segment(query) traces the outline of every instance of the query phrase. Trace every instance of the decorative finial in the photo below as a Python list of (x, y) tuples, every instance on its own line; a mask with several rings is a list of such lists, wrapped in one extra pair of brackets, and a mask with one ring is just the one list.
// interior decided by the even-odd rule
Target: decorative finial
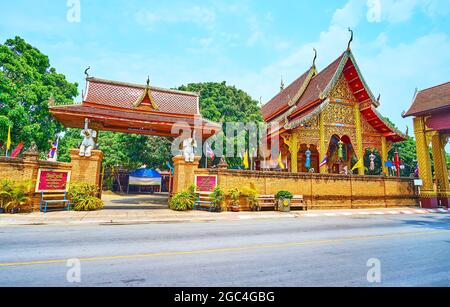
[(51, 95), (48, 100), (48, 105), (51, 106), (55, 106), (55, 97), (54, 99), (53, 95)]
[(283, 91), (285, 87), (284, 80), (283, 82), (283, 77), (281, 77), (280, 90), (281, 91)]
[(406, 134), (406, 138), (409, 138), (409, 126), (407, 126), (405, 136)]
[(314, 48), (313, 47), (314, 55), (313, 63), (312, 67), (315, 67), (316, 62), (318, 55), (317, 50)]
[(377, 98), (377, 103), (379, 104), (381, 100), (381, 94), (379, 94), (379, 96)]
[(351, 43), (353, 42), (354, 34), (353, 30), (350, 28), (348, 28), (348, 30), (351, 34), (351, 37), (349, 41), (347, 50), (350, 50), (351, 48)]
[(89, 73), (87, 72), (91, 69), (90, 65), (84, 72), (84, 73), (86, 76), (86, 78), (89, 78)]
[(150, 78), (149, 75), (146, 82), (148, 88), (150, 85)]

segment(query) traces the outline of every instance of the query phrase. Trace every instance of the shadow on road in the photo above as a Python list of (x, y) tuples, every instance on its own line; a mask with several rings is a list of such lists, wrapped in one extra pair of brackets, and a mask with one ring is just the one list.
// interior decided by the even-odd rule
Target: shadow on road
[(418, 227), (425, 228), (440, 230), (450, 230), (450, 216), (446, 215), (432, 215), (434, 216), (429, 216), (422, 218), (424, 219), (416, 220), (406, 220), (402, 222), (406, 225)]
[(168, 195), (163, 195), (156, 194), (152, 195), (124, 195), (120, 196), (118, 195), (105, 197), (105, 205), (104, 209), (125, 210), (149, 210), (168, 209)]

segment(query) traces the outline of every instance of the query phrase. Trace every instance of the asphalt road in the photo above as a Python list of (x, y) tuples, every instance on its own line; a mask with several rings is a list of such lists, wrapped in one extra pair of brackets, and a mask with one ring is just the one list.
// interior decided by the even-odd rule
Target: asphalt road
[[(425, 215), (421, 216), (381, 216), (266, 220), (231, 222), (135, 225), (107, 225), (58, 227), (44, 226), (12, 227), (0, 228), (0, 286), (179, 286), (183, 287), (210, 286), (404, 286), (450, 286), (450, 215)], [(367, 277), (369, 259), (375, 259), (377, 273), (381, 273), (381, 283), (369, 283)], [(76, 277), (81, 276), (81, 283), (70, 283), (67, 279), (68, 270)], [(68, 268), (66, 260), (75, 258), (80, 260), (79, 276), (76, 261)]]

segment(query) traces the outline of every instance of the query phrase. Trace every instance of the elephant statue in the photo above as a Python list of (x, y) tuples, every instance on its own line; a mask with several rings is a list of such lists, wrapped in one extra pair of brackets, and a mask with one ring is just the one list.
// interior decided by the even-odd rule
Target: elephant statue
[(83, 137), (83, 141), (80, 147), (79, 156), (82, 157), (91, 157), (92, 153), (93, 148), (94, 150), (95, 144), (95, 140), (93, 140), (97, 137), (97, 133), (95, 130), (89, 129), (85, 129), (81, 131), (81, 136)]
[(187, 138), (182, 142), (183, 148), (182, 153), (186, 162), (188, 162), (193, 163), (195, 160), (195, 149), (198, 147), (197, 142), (195, 138)]

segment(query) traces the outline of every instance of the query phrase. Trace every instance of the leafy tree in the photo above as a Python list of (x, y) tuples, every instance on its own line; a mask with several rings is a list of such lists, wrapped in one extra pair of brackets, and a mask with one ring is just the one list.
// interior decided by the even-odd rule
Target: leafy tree
[[(228, 123), (236, 123), (238, 122), (246, 124), (252, 122), (258, 123), (263, 121), (260, 107), (257, 101), (253, 99), (245, 92), (236, 88), (235, 86), (228, 86), (225, 81), (220, 83), (209, 82), (205, 83), (193, 83), (181, 86), (177, 90), (196, 92), (200, 93), (200, 109), (203, 117), (212, 121), (223, 123), (223, 129), (225, 132)], [(227, 158), (228, 164), (232, 167), (237, 167), (242, 165), (242, 159), (238, 156), (231, 158)], [(248, 132), (244, 131), (231, 140), (236, 144), (244, 139), (248, 140), (249, 137)], [(204, 156), (201, 162), (203, 165), (205, 157)], [(218, 158), (213, 163), (219, 163)]]
[[(0, 136), (4, 144), (5, 136), (4, 128), (5, 123), (11, 125), (11, 134), (13, 146), (22, 141), (27, 145), (34, 141), (42, 152), (46, 152), (49, 148), (48, 141), (54, 139), (56, 133), (62, 130), (62, 125), (55, 120), (48, 111), (48, 98), (53, 97), (56, 103), (69, 103), (78, 95), (77, 84), (68, 82), (64, 75), (57, 73), (55, 69), (50, 66), (50, 62), (48, 57), (19, 37), (13, 39), (8, 39), (4, 44), (0, 44), (0, 130)], [(5, 117), (10, 122), (6, 123)]]

